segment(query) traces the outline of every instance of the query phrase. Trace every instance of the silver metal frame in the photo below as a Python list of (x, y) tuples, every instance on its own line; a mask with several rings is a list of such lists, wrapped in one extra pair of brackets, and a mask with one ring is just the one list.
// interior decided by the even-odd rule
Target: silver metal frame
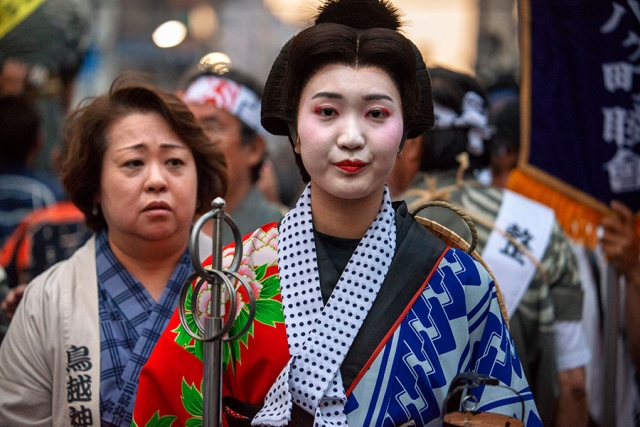
[[(233, 219), (223, 211), (226, 204), (223, 198), (216, 198), (212, 203), (212, 210), (200, 218), (195, 224), (189, 240), (189, 246), (191, 261), (195, 270), (182, 286), (179, 298), (179, 315), (182, 326), (191, 337), (203, 342), (203, 383), (202, 387), (203, 403), (203, 414), (202, 423), (203, 427), (218, 427), (222, 425), (222, 343), (238, 339), (248, 331), (255, 317), (256, 300), (249, 283), (237, 272), (242, 258), (242, 237), (238, 228)], [(199, 234), (204, 224), (212, 218), (214, 222), (211, 268), (204, 267), (199, 257)], [(225, 338), (236, 320), (237, 311), (236, 293), (243, 286), (249, 297), (249, 317), (242, 330), (232, 337)], [(222, 233), (225, 221), (233, 232), (235, 246), (233, 260), (228, 270), (222, 270), (222, 250), (223, 246)], [(199, 319), (197, 307), (201, 289), (204, 284), (211, 284), (210, 315), (205, 317), (203, 322)], [(224, 320), (221, 313), (223, 302), (223, 287), (229, 299), (229, 311)], [(190, 307), (186, 307), (188, 292), (192, 287), (195, 279), (196, 283), (193, 289)], [(196, 326), (197, 332), (192, 331), (189, 325), (189, 315)]]

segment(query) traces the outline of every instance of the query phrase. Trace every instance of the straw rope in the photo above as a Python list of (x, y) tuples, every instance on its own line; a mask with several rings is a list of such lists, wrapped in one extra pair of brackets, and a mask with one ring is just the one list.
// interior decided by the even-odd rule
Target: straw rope
[(508, 326), (508, 315), (504, 301), (504, 299), (497, 280), (486, 263), (475, 249), (477, 242), (477, 232), (474, 223), (465, 212), (459, 207), (450, 203), (441, 201), (426, 201), (418, 211), (431, 206), (445, 207), (460, 215), (469, 228), (472, 235), (472, 242), (470, 243), (461, 238), (458, 234), (436, 222), (426, 218), (414, 215), (416, 220), (424, 226), (448, 245), (464, 251), (468, 253), (475, 259), (482, 264), (485, 269), (489, 272), (495, 284), (498, 302), (501, 313)]

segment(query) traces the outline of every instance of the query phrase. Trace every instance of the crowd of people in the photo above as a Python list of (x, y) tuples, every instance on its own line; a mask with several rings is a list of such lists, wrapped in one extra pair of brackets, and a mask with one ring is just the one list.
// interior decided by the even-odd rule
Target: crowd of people
[[(222, 197), (243, 238), (239, 273), (249, 281), (255, 298), (255, 318), (248, 316), (249, 293), (238, 290), (238, 318), (253, 320), (240, 340), (222, 343), (222, 412), (225, 425), (312, 426), (454, 425), (447, 416), (473, 406), (467, 417), (489, 413), (506, 426), (517, 419), (527, 426), (608, 427), (602, 392), (608, 368), (603, 346), (608, 312), (605, 271), (612, 266), (618, 276), (622, 303), (617, 345), (615, 427), (640, 426), (640, 238), (633, 211), (613, 200), (595, 249), (568, 238), (551, 208), (507, 189), (508, 173), (517, 166), (520, 136), (518, 87), (486, 87), (476, 77), (441, 67), (427, 67), (419, 50), (402, 32), (401, 12), (383, 0), (326, 0), (311, 23), (282, 46), (265, 83), (234, 67), (188, 69), (172, 93), (160, 88), (138, 73), (126, 73), (116, 78), (108, 91), (67, 111), (62, 144), (52, 160), (55, 177), (31, 166), (41, 144), (41, 118), (27, 86), (25, 66), (10, 60), (0, 64), (0, 212), (0, 426), (65, 426), (194, 425), (202, 419), (203, 354), (201, 344), (185, 333), (178, 310), (180, 290), (193, 271), (189, 243), (195, 221), (210, 210), (213, 198)], [(278, 182), (272, 168), (283, 161), (267, 150), (267, 133), (286, 139), (291, 145), (288, 168), (300, 171), (295, 182)], [(215, 229), (210, 221), (200, 230), (198, 256), (209, 267)], [(223, 267), (231, 266), (235, 244), (225, 230)], [(296, 188), (297, 200), (283, 200), (273, 186)], [(209, 302), (210, 286), (190, 297)], [(444, 239), (439, 229), (453, 231), (461, 240)], [(207, 316), (213, 309), (205, 304), (192, 316)], [(478, 238), (473, 253), (464, 242)]]

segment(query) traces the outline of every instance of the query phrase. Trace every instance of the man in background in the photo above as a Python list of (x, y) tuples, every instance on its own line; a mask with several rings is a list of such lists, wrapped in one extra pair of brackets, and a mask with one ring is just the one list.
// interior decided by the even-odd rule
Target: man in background
[[(267, 201), (257, 185), (263, 164), (267, 155), (265, 139), (265, 132), (260, 123), (261, 87), (249, 76), (235, 69), (224, 68), (222, 73), (210, 71), (197, 71), (188, 73), (180, 95), (194, 115), (212, 143), (219, 144), (227, 162), (228, 188), (225, 198), (226, 204), (225, 210), (235, 221), (242, 235), (252, 232), (260, 226), (269, 222), (279, 221), (284, 213), (284, 207)], [(211, 251), (211, 241), (200, 234), (200, 256), (210, 255)], [(223, 242), (227, 244), (233, 239), (230, 230), (225, 229)], [(203, 231), (208, 236), (212, 235), (212, 221), (208, 221)]]
[[(538, 203), (498, 188), (486, 186), (477, 181), (474, 172), (488, 167), (490, 156), (486, 146), (494, 131), (489, 125), (487, 99), (480, 84), (470, 76), (439, 68), (430, 69), (432, 79), (436, 122), (434, 129), (426, 132), (422, 137), (407, 141), (395, 167), (389, 184), (394, 199), (405, 199), (411, 212), (429, 200), (446, 200), (464, 209), (475, 223), (478, 233), (477, 249), (497, 278), (509, 313), (510, 330), (543, 422), (544, 426), (583, 427), (587, 425), (585, 367), (591, 356), (581, 327), (582, 295), (577, 264), (569, 243), (551, 210)], [(419, 213), (448, 227), (470, 241), (470, 234), (459, 217), (448, 209), (430, 208)]]
[(34, 168), (32, 164), (41, 147), (42, 137), (40, 126), (40, 117), (34, 106), (24, 95), (0, 96), (0, 246), (2, 246), (8, 237), (27, 214), (37, 209), (52, 205), (65, 198), (64, 192), (57, 178)]

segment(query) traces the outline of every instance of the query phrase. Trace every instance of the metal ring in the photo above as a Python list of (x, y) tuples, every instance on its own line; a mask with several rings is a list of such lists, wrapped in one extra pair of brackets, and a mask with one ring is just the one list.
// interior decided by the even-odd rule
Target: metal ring
[(245, 334), (249, 329), (255, 317), (256, 311), (256, 299), (250, 284), (246, 281), (247, 280), (235, 271), (224, 271), (224, 273), (232, 276), (236, 278), (242, 285), (246, 290), (248, 294), (249, 298), (249, 317), (245, 325), (241, 331), (232, 337), (226, 338), (221, 339), (226, 342), (235, 340), (239, 338)]
[[(206, 213), (197, 220), (194, 226), (190, 236), (189, 246), (190, 250), (190, 258), (194, 268), (200, 277), (206, 276), (207, 274), (199, 257), (199, 236), (205, 222), (211, 219), (218, 213), (219, 209), (215, 209)], [(241, 262), (242, 254), (242, 236), (236, 224), (230, 216), (223, 211), (224, 217), (224, 221), (228, 224), (232, 231), (235, 245), (233, 258), (229, 270), (236, 271), (238, 270)]]
[[(208, 337), (204, 336), (204, 328), (198, 316), (193, 316), (194, 321), (199, 330), (203, 335), (202, 341), (208, 342), (220, 339), (230, 330), (235, 320), (237, 308), (237, 302), (235, 296), (235, 290), (232, 282), (227, 277), (224, 271), (210, 269), (205, 271), (209, 273), (213, 273), (221, 279), (226, 287), (230, 302), (229, 312), (227, 316), (227, 320), (218, 333)], [(221, 284), (209, 280), (213, 277), (209, 276), (209, 279), (200, 279), (193, 290), (193, 295), (198, 295), (202, 286), (205, 282), (211, 284), (211, 286), (217, 286)], [(197, 298), (192, 297), (192, 314), (196, 313), (197, 303)], [(210, 301), (211, 305), (216, 302)], [(218, 304), (222, 303), (218, 300)]]
[[(183, 284), (180, 291), (179, 297), (178, 308), (179, 316), (181, 324), (187, 333), (189, 335), (193, 338), (199, 340), (201, 339), (201, 335), (197, 335), (193, 332), (191, 330), (188, 323), (185, 310), (186, 301), (188, 290), (191, 288), (193, 280), (197, 277), (199, 277), (196, 272), (193, 272), (186, 280)], [(193, 293), (192, 298), (193, 300)]]
[[(463, 411), (467, 412), (471, 412), (476, 410), (478, 406), (478, 399), (472, 394), (468, 394), (462, 398), (460, 402), (460, 407)], [(471, 402), (472, 406), (468, 407), (466, 403)]]
[(193, 280), (199, 275), (196, 272), (192, 273), (183, 285), (179, 297), (179, 315), (181, 323), (186, 332), (193, 338), (197, 340), (207, 342), (217, 340), (224, 336), (232, 326), (235, 319), (237, 306), (235, 298), (235, 291), (231, 282), (224, 273), (216, 270), (205, 271), (207, 276), (212, 277), (209, 273), (212, 273), (222, 280), (230, 297), (230, 312), (229, 317), (219, 332), (209, 337), (204, 337), (204, 328), (198, 317), (194, 308), (197, 308), (197, 296), (202, 285), (206, 282), (211, 284), (211, 286), (217, 286), (220, 284), (209, 282), (201, 276), (192, 292), (191, 311), (191, 315), (200, 335), (195, 334), (190, 328), (187, 319), (185, 309), (187, 293)]

